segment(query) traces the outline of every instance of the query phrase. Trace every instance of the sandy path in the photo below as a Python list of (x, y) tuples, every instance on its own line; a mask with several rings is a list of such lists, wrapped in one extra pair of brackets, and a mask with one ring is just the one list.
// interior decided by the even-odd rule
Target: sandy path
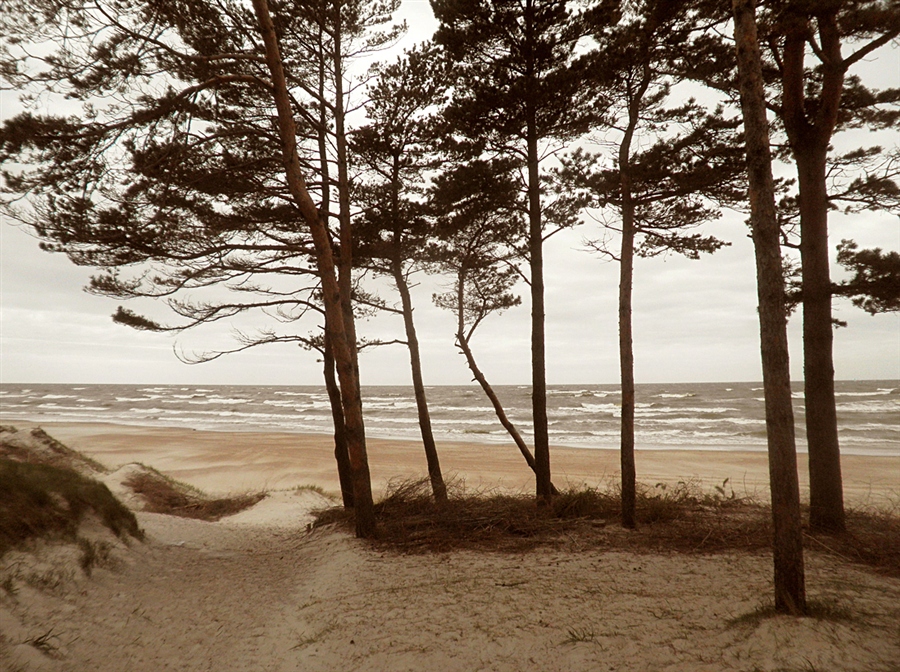
[(88, 586), (65, 597), (65, 606), (43, 615), (43, 626), (55, 629), (60, 657), (42, 669), (64, 672), (226, 671), (230, 672), (355, 670), (366, 672), (439, 670), (452, 672), (544, 670), (685, 671), (815, 670), (874, 672), (895, 672), (900, 655), (900, 584), (813, 554), (808, 561), (810, 598), (847, 609), (849, 618), (838, 622), (780, 617), (735, 624), (731, 621), (769, 602), (770, 560), (763, 556), (732, 554), (693, 557), (630, 554), (594, 548), (549, 549), (510, 554), (461, 552), (420, 556), (385, 555), (341, 533), (199, 523), (146, 514), (140, 515), (153, 540), (134, 549), (128, 562), (114, 571), (100, 571)]

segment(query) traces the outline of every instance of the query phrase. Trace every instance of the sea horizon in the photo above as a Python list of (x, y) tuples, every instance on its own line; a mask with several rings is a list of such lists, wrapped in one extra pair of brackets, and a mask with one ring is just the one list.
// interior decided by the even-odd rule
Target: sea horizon
[[(333, 428), (329, 401), (324, 385), (86, 384), (0, 383), (0, 419), (6, 423), (17, 419), (32, 422), (105, 422), (125, 425), (182, 427), (199, 430), (256, 431), (332, 434)], [(755, 381), (705, 383), (640, 383), (636, 386), (636, 449), (679, 450), (766, 450), (766, 441), (762, 382)], [(900, 456), (900, 380), (836, 380), (837, 411), (842, 452), (849, 454)], [(618, 449), (620, 426), (620, 386), (616, 384), (548, 384), (548, 411), (552, 446), (594, 449)], [(431, 422), (436, 440), (491, 444), (510, 441), (489, 402), (477, 384), (426, 386)], [(363, 405), (367, 434), (373, 438), (421, 440), (412, 385), (363, 385)], [(531, 444), (531, 385), (496, 385), (495, 389), (508, 416)], [(798, 452), (805, 452), (802, 382), (795, 382), (793, 393)]]

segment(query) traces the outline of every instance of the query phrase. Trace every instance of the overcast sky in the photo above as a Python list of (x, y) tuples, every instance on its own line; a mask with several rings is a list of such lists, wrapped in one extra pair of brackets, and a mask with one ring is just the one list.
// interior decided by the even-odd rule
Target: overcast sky
[[(82, 292), (92, 270), (73, 266), (64, 256), (40, 252), (37, 240), (8, 220), (0, 222), (0, 383), (321, 384), (320, 365), (313, 354), (288, 345), (267, 346), (200, 365), (180, 363), (173, 350), (196, 352), (230, 345), (228, 332), (195, 332), (175, 336), (136, 331), (113, 323), (110, 317), (119, 302)], [(761, 379), (753, 250), (741, 215), (728, 213), (704, 231), (732, 242), (731, 246), (695, 262), (676, 257), (636, 261), (634, 290), (634, 332), (637, 382), (755, 381)], [(552, 384), (617, 383), (618, 375), (616, 307), (618, 267), (584, 251), (583, 239), (597, 235), (596, 225), (587, 225), (551, 238), (546, 249), (548, 381)], [(900, 315), (870, 316), (843, 301), (836, 302), (836, 317), (850, 324), (835, 335), (835, 363), (837, 379), (900, 379)], [(490, 381), (496, 384), (529, 384), (530, 380), (530, 321), (526, 287), (522, 286), (523, 305), (483, 324), (472, 343), (477, 358)], [(453, 343), (454, 319), (431, 304), (431, 294), (441, 287), (424, 277), (414, 293), (426, 384), (466, 384), (472, 379)], [(896, 214), (858, 217), (831, 216), (831, 249), (843, 238), (853, 238), (863, 246), (900, 250), (900, 220)], [(408, 356), (402, 345), (364, 351), (360, 363), (363, 384), (410, 384)], [(414, 41), (429, 35), (433, 24), (428, 3), (406, 1), (402, 12), (408, 19)], [(884, 77), (879, 86), (900, 86), (900, 51), (895, 47), (865, 68)], [(359, 324), (361, 336), (402, 338), (402, 323), (397, 318), (381, 318)], [(793, 378), (803, 379), (799, 313), (790, 323)], [(16, 109), (11, 93), (0, 92), (0, 114), (5, 118)]]

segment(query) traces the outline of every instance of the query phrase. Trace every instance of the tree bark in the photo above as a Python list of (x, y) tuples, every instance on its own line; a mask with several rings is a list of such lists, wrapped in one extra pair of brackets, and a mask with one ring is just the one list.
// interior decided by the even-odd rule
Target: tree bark
[(634, 219), (634, 205), (632, 201), (627, 156), (629, 152), (628, 148), (623, 142), (624, 163), (620, 155), (620, 168), (622, 199), (622, 245), (620, 259), (619, 305), (619, 341), (621, 396), (620, 456), (621, 476), (621, 520), (624, 528), (635, 529), (636, 487), (635, 444), (634, 432), (635, 398), (634, 363), (632, 325), (632, 303), (634, 240), (635, 236)]
[(410, 359), (412, 377), (419, 423), (433, 495), (437, 502), (447, 502), (447, 490), (443, 478), (431, 424), (422, 372), (419, 346), (413, 316), (413, 308), (408, 285), (399, 263), (393, 263), (393, 278), (400, 294), (406, 337)]
[[(334, 453), (336, 461), (342, 497), (342, 503), (346, 509), (353, 509), (353, 483), (347, 443), (347, 435), (340, 391), (335, 375), (335, 362), (332, 348), (328, 335), (329, 330), (326, 324), (323, 342), (323, 373), (332, 413), (334, 432)], [(324, 15), (319, 22), (318, 45), (319, 60), (318, 67), (318, 124), (317, 135), (319, 154), (319, 167), (321, 183), (321, 191), (320, 216), (327, 222), (330, 216), (331, 186), (327, 141), (328, 109), (326, 102), (326, 69), (325, 48), (323, 40), (323, 29)]]
[[(534, 447), (537, 505), (548, 505), (552, 499), (547, 400), (545, 344), (545, 321), (543, 259), (543, 232), (541, 206), (538, 144), (537, 135), (536, 102), (533, 95), (527, 95), (526, 100), (526, 134), (527, 154), (530, 270), (532, 313), (532, 410), (534, 430)], [(525, 11), (526, 86), (531, 89), (536, 75), (534, 68), (534, 0), (527, 0)]]
[(352, 471), (349, 458), (347, 436), (339, 386), (335, 377), (335, 363), (331, 346), (327, 336), (327, 328), (323, 351), (323, 370), (326, 388), (329, 398), (332, 414), (334, 430), (334, 453), (337, 465), (343, 505), (345, 509), (354, 508)]
[(833, 355), (832, 287), (829, 264), (826, 173), (829, 145), (836, 122), (843, 85), (844, 73), (834, 15), (818, 17), (824, 59), (822, 90), (814, 119), (810, 121), (806, 113), (804, 57), (809, 21), (799, 16), (790, 24), (785, 38), (782, 106), (784, 123), (798, 172), (801, 243), (802, 299), (806, 420), (810, 482), (810, 527), (817, 530), (842, 531), (845, 527), (840, 451), (837, 426)]
[(832, 290), (828, 255), (824, 156), (819, 160), (806, 161), (797, 159), (800, 186), (802, 295), (806, 424), (810, 481), (810, 527), (817, 530), (842, 531), (845, 527), (841, 464), (837, 426), (833, 355)]
[(742, 110), (745, 127), (752, 230), (756, 258), (761, 347), (774, 538), (774, 575), (775, 607), (777, 612), (801, 615), (806, 612), (806, 603), (799, 494), (791, 390), (779, 225), (776, 216), (767, 119), (754, 4), (753, 0), (732, 0)]
[(287, 185), (294, 201), (310, 229), (314, 243), (316, 262), (321, 281), (328, 333), (333, 349), (340, 387), (348, 441), (348, 453), (352, 471), (356, 533), (360, 538), (374, 538), (377, 533), (367, 456), (358, 378), (353, 355), (356, 348), (355, 338), (350, 340), (328, 230), (306, 188), (297, 151), (296, 129), (277, 38), (267, 0), (252, 0), (264, 45), (267, 64), (271, 77), (272, 94), (276, 109)]
[(631, 177), (631, 144), (639, 122), (642, 99), (649, 87), (652, 76), (648, 65), (645, 61), (641, 77), (635, 90), (629, 90), (628, 108), (629, 120), (619, 147), (618, 157), (620, 181), (622, 225), (622, 244), (620, 258), (619, 306), (619, 341), (621, 396), (620, 458), (621, 474), (621, 517), (623, 527), (632, 529), (636, 526), (635, 513), (636, 503), (635, 428), (635, 390), (632, 311), (633, 299), (633, 278), (634, 250), (636, 227)]
[(353, 306), (353, 238), (350, 208), (349, 157), (345, 125), (345, 113), (343, 83), (343, 58), (342, 51), (343, 27), (339, 2), (334, 10), (333, 65), (335, 96), (333, 112), (335, 124), (335, 141), (337, 152), (339, 223), (339, 254), (337, 259), (338, 279), (347, 338), (353, 345), (350, 352), (356, 388), (353, 395), (360, 405), (359, 414), (362, 419), (362, 404), (361, 385), (358, 362), (357, 336)]

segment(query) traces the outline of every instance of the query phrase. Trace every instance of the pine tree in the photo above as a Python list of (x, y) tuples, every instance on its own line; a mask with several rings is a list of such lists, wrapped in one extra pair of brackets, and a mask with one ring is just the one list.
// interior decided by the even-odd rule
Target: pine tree
[[(620, 263), (619, 302), (619, 346), (622, 400), (620, 433), (622, 524), (630, 529), (635, 526), (636, 469), (635, 464), (635, 390), (632, 327), (632, 287), (634, 259), (673, 251), (697, 259), (701, 252), (712, 253), (726, 244), (716, 239), (686, 232), (719, 214), (713, 203), (735, 201), (743, 195), (735, 184), (741, 168), (734, 130), (736, 123), (725, 120), (718, 111), (710, 116), (694, 100), (674, 108), (665, 106), (671, 89), (679, 80), (671, 75), (673, 61), (688, 48), (688, 37), (696, 27), (697, 15), (689, 13), (690, 3), (650, 0), (632, 4), (622, 21), (606, 36), (595, 56), (596, 81), (611, 102), (598, 133), (614, 131), (619, 137), (611, 167), (603, 153), (591, 155), (580, 149), (563, 160), (563, 169), (557, 172), (557, 190), (589, 208), (613, 207), (621, 224), (621, 243), (618, 254), (603, 240), (591, 243), (595, 249)], [(638, 150), (635, 145), (651, 143), (648, 149)]]
[(744, 118), (752, 229), (756, 261), (761, 346), (774, 537), (774, 573), (775, 607), (778, 612), (801, 615), (806, 612), (806, 601), (798, 479), (791, 393), (784, 283), (780, 242), (780, 228), (775, 209), (775, 193), (759, 43), (754, 0), (732, 0), (741, 105)]
[(400, 298), (419, 424), (435, 501), (445, 501), (447, 496), (429, 414), (410, 288), (410, 275), (428, 266), (428, 251), (431, 228), (425, 213), (423, 192), (427, 171), (435, 168), (438, 162), (433, 147), (435, 143), (435, 122), (428, 110), (440, 104), (447, 76), (447, 68), (433, 48), (423, 45), (408, 52), (395, 63), (379, 68), (377, 83), (370, 88), (366, 110), (369, 123), (353, 133), (351, 144), (359, 165), (365, 169), (364, 184), (358, 187), (359, 197), (364, 210), (355, 229), (358, 263), (392, 279)]
[(532, 408), (536, 470), (536, 494), (539, 505), (548, 503), (552, 497), (546, 384), (543, 243), (549, 228), (564, 222), (548, 221), (550, 212), (544, 201), (541, 163), (552, 146), (569, 141), (587, 131), (596, 113), (592, 89), (576, 55), (590, 33), (583, 15), (572, 14), (565, 0), (490, 1), (486, 0), (431, 0), (439, 26), (434, 39), (459, 66), (459, 77), (454, 81), (456, 95), (445, 113), (455, 133), (466, 141), (474, 155), (501, 156), (522, 161), (529, 228), (527, 243), (532, 319)]

